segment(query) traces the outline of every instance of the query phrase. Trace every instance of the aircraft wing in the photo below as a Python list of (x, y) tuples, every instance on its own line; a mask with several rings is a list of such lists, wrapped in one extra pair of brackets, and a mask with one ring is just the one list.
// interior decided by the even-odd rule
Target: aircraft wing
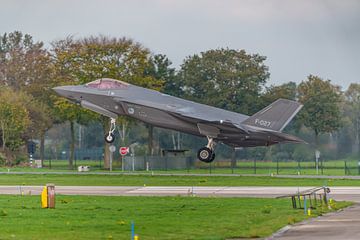
[(229, 120), (216, 120), (208, 119), (205, 117), (198, 115), (194, 114), (184, 115), (177, 113), (172, 113), (173, 116), (178, 118), (185, 119), (188, 121), (196, 122), (200, 135), (212, 137), (218, 139), (225, 138), (229, 136), (229, 135), (234, 136), (239, 136), (248, 134), (247, 128), (246, 128), (240, 124), (238, 124), (234, 123)]
[[(201, 130), (207, 128), (211, 128), (212, 136), (216, 133), (216, 137), (220, 132), (231, 132), (239, 134), (247, 134), (246, 127), (242, 125), (240, 122), (247, 118), (248, 116), (224, 110), (209, 106), (204, 107), (202, 106), (192, 106), (191, 103), (187, 106), (177, 106), (170, 104), (163, 105), (165, 104), (150, 103), (147, 101), (135, 99), (130, 101), (126, 101), (126, 103), (131, 104), (136, 104), (153, 108), (160, 109), (167, 112), (173, 116), (177, 118), (181, 119), (185, 121), (195, 122), (198, 126), (200, 134), (205, 135), (204, 132), (210, 132), (207, 130)], [(123, 100), (118, 98), (114, 98), (115, 102), (120, 102)], [(235, 119), (237, 121), (231, 120), (227, 118)], [(206, 124), (210, 127), (205, 127)], [(239, 122), (239, 124), (235, 122)]]
[[(222, 121), (212, 121), (200, 123), (197, 124), (201, 134), (203, 128), (207, 128), (204, 126), (211, 126), (217, 129), (218, 129), (218, 135), (214, 137), (219, 137), (229, 135), (227, 134), (238, 135), (244, 135), (249, 134), (249, 133), (246, 128), (245, 128), (238, 124), (234, 123), (233, 123), (230, 121), (224, 121), (220, 120)], [(207, 134), (202, 134), (205, 135)]]
[[(282, 142), (292, 142), (297, 143), (304, 142), (300, 139), (295, 137), (281, 132), (284, 128), (303, 106), (297, 102), (283, 99), (279, 99), (257, 113), (249, 117), (245, 115), (240, 114), (208, 106), (198, 105), (193, 105), (189, 100), (188, 105), (183, 104), (175, 105), (177, 104), (151, 103), (140, 99), (132, 100), (128, 104), (138, 104), (144, 106), (160, 109), (167, 112), (173, 116), (184, 121), (197, 125), (199, 135), (210, 137), (234, 147), (241, 146), (259, 146), (269, 144), (269, 145)], [(120, 101), (123, 99), (115, 99), (115, 101)]]

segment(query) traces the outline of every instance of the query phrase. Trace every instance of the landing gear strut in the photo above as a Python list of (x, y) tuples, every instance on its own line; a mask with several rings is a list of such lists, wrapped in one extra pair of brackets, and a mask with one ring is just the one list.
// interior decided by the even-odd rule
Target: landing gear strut
[(199, 150), (197, 154), (198, 159), (201, 161), (208, 163), (212, 162), (215, 158), (214, 147), (215, 149), (215, 143), (211, 137), (206, 137), (208, 138), (208, 142), (207, 146), (200, 149)]
[(113, 143), (115, 139), (114, 130), (115, 132), (116, 126), (116, 119), (112, 118), (111, 117), (110, 124), (110, 129), (108, 133), (109, 134), (106, 134), (104, 138), (107, 143)]

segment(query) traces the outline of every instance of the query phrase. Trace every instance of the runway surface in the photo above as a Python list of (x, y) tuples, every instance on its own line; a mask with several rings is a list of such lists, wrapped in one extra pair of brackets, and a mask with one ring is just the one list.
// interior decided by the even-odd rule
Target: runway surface
[[(291, 194), (311, 188), (312, 187), (229, 187), (201, 187), (183, 186), (179, 187), (173, 186), (140, 186), (136, 187), (132, 186), (56, 186), (56, 193), (66, 195), (96, 195), (119, 196), (170, 196), (183, 195), (181, 196), (193, 195), (207, 197), (207, 196), (230, 197), (259, 197), (274, 198), (284, 195)], [(360, 203), (360, 187), (332, 187), (331, 190), (330, 197), (331, 197), (337, 200), (344, 200), (358, 202)], [(39, 195), (43, 187), (44, 186), (0, 186), (0, 194), (22, 194), (20, 193), (26, 194)]]

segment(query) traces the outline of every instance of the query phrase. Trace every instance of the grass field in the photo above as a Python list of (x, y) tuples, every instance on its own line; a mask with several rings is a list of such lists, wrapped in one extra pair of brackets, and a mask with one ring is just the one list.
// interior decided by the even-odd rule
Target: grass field
[(44, 185), (47, 183), (53, 183), (56, 185), (101, 186), (179, 186), (325, 186), (360, 186), (360, 180), (342, 179), (324, 179), (290, 178), (264, 177), (238, 176), (227, 176), (223, 177), (219, 176), (175, 176), (129, 175), (100, 175), (78, 174), (68, 174), (64, 175), (58, 174), (0, 174), (0, 185)]
[[(224, 239), (240, 237), (261, 237), (268, 236), (282, 227), (308, 218), (301, 209), (293, 210), (289, 199), (262, 199), (240, 198), (208, 198), (186, 197), (121, 197), (77, 196), (56, 196), (56, 209), (40, 209), (39, 196), (1, 196), (0, 198), (0, 239), (119, 239), (130, 239), (131, 220), (135, 222), (135, 231), (141, 239), (198, 239)], [(351, 203), (339, 202), (334, 205), (334, 209), (341, 208)], [(313, 212), (314, 216), (329, 210), (319, 209)]]

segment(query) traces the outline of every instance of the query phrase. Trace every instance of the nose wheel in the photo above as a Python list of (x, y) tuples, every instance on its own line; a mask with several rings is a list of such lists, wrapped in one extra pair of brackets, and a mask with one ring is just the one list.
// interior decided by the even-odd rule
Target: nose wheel
[(201, 161), (208, 163), (212, 162), (215, 158), (214, 147), (215, 147), (215, 143), (212, 138), (208, 137), (208, 142), (207, 146), (200, 149), (199, 150), (197, 154), (198, 159)]
[(116, 128), (116, 119), (112, 118), (111, 117), (110, 124), (110, 129), (108, 133), (109, 134), (106, 134), (104, 138), (107, 143), (113, 143), (115, 139), (115, 137), (114, 132)]

